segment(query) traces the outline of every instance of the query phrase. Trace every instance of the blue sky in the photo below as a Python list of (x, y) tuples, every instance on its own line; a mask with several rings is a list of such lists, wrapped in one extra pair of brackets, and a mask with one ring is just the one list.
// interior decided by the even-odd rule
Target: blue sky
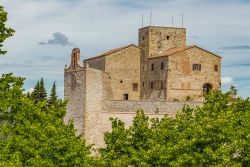
[(144, 14), (144, 25), (149, 25), (150, 10), (153, 14), (152, 19), (152, 25), (161, 26), (171, 26), (171, 18), (174, 17), (174, 26), (181, 27), (181, 13), (184, 13), (184, 25), (187, 29), (187, 44), (195, 44), (218, 54), (222, 56), (222, 76), (223, 90), (227, 90), (231, 84), (237, 87), (240, 96), (247, 97), (250, 95), (250, 24), (249, 20), (250, 16), (250, 0), (146, 0), (51, 0), (0, 0), (0, 5), (3, 5), (9, 14), (8, 25), (16, 30), (16, 34), (5, 42), (4, 47), (8, 51), (7, 55), (0, 57), (0, 73), (14, 72), (15, 74), (26, 78), (25, 85), (26, 90), (31, 89), (42, 76), (45, 80), (47, 90), (49, 90), (53, 82), (57, 82), (59, 96), (63, 98), (63, 70), (65, 64), (69, 64), (71, 51), (75, 46), (81, 48), (81, 59), (96, 55), (101, 52), (130, 43), (137, 43), (137, 31), (141, 26), (141, 15)]

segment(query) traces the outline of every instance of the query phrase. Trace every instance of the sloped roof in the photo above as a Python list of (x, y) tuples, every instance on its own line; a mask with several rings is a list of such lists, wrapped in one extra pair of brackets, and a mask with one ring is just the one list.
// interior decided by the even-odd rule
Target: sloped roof
[(100, 58), (106, 56), (107, 56), (114, 53), (122, 50), (133, 46), (139, 48), (139, 47), (133, 44), (131, 44), (121, 47), (110, 50), (96, 56), (89, 58), (85, 59), (84, 61), (92, 60), (95, 59)]
[(192, 48), (197, 48), (209, 53), (217, 57), (222, 58), (216, 54), (213, 53), (202, 48), (195, 45), (189, 45), (191, 46), (186, 46), (177, 48), (173, 48), (160, 52), (152, 57), (148, 58), (151, 59), (162, 57), (164, 57), (171, 56), (184, 51)]

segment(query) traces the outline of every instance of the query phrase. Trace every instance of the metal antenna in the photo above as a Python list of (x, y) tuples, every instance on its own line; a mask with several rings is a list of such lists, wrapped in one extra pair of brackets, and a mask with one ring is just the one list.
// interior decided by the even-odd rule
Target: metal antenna
[(172, 17), (172, 28), (173, 26), (174, 19), (172, 15)]
[(152, 10), (150, 13), (150, 27), (152, 24)]
[(183, 13), (182, 14), (182, 27), (183, 29), (183, 24), (184, 20)]
[(142, 13), (142, 27), (144, 26), (143, 19), (144, 21), (143, 15)]

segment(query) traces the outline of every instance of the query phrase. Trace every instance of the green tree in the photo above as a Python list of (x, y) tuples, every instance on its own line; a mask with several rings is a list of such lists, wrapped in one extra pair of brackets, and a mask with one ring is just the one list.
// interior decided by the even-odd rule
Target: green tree
[(5, 11), (4, 10), (3, 6), (0, 6), (0, 55), (2, 55), (6, 53), (8, 51), (6, 51), (2, 49), (3, 45), (3, 43), (5, 40), (13, 35), (15, 31), (13, 29), (9, 28), (7, 28), (5, 24), (6, 24), (7, 18), (7, 12)]
[(56, 104), (57, 99), (56, 88), (56, 82), (54, 82), (52, 87), (51, 90), (50, 96), (48, 100), (48, 106), (50, 106)]
[(40, 99), (39, 100), (41, 101), (46, 100), (47, 96), (47, 93), (45, 87), (43, 78), (41, 78), (40, 83), (40, 90), (39, 88)]
[(218, 92), (211, 92), (205, 96), (205, 101), (202, 107), (196, 107), (192, 108), (188, 106), (184, 106), (182, 110), (177, 113), (174, 119), (166, 115), (161, 120), (157, 119), (149, 119), (142, 111), (138, 111), (136, 116), (133, 121), (132, 125), (126, 130), (124, 123), (117, 119), (112, 119), (112, 131), (105, 134), (105, 143), (108, 146), (100, 151), (103, 166), (193, 166), (197, 167), (202, 166), (250, 166), (250, 104), (250, 100), (239, 98), (233, 103), (229, 103), (231, 97), (231, 92), (226, 93)]
[(64, 124), (63, 119), (66, 113), (65, 106), (65, 102), (58, 102), (57, 106), (48, 108), (46, 114), (43, 110), (46, 104), (44, 103), (34, 103), (34, 101), (28, 98), (23, 93), (23, 79), (19, 77), (15, 77), (11, 74), (5, 74), (0, 79), (0, 140), (0, 166), (95, 166), (95, 160), (90, 155), (90, 148), (85, 146), (85, 143), (81, 136), (76, 136), (72, 121), (67, 125)]
[(233, 98), (237, 98), (236, 97), (238, 91), (234, 85), (231, 85), (230, 88), (230, 92)]
[(34, 88), (34, 90), (31, 94), (31, 98), (37, 102), (41, 101), (39, 102), (41, 102), (47, 99), (47, 93), (44, 85), (44, 81), (42, 77), (40, 81), (37, 81), (37, 83)]
[(36, 101), (38, 101), (40, 98), (40, 92), (39, 94), (40, 90), (40, 81), (37, 81), (37, 83), (34, 88), (33, 92), (31, 94), (31, 98)]

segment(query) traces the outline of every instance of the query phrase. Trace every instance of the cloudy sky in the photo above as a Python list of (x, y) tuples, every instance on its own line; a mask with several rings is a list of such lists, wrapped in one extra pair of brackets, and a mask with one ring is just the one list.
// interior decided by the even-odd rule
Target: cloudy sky
[(222, 76), (223, 90), (227, 90), (230, 85), (235, 85), (239, 91), (239, 95), (247, 98), (250, 94), (250, 0), (136, 0), (31, 0), (0, 0), (0, 5), (3, 5), (8, 13), (8, 25), (17, 31), (14, 36), (6, 41), (4, 45), (6, 50), (8, 50), (8, 54), (0, 57), (0, 73), (13, 72), (17, 75), (26, 78), (25, 85), (26, 90), (31, 89), (42, 76), (45, 80), (47, 90), (49, 90), (53, 82), (57, 82), (59, 96), (63, 98), (63, 71), (65, 64), (69, 64), (71, 51), (75, 47), (81, 48), (81, 59), (89, 57), (110, 49), (132, 43), (137, 44), (137, 31), (141, 26), (141, 15), (144, 14), (144, 25), (149, 25), (150, 10), (153, 14), (152, 19), (152, 25), (161, 26), (171, 26), (171, 18), (174, 17), (174, 26), (181, 27), (181, 13), (184, 12), (184, 25), (187, 29), (187, 43), (198, 45), (222, 56)]

